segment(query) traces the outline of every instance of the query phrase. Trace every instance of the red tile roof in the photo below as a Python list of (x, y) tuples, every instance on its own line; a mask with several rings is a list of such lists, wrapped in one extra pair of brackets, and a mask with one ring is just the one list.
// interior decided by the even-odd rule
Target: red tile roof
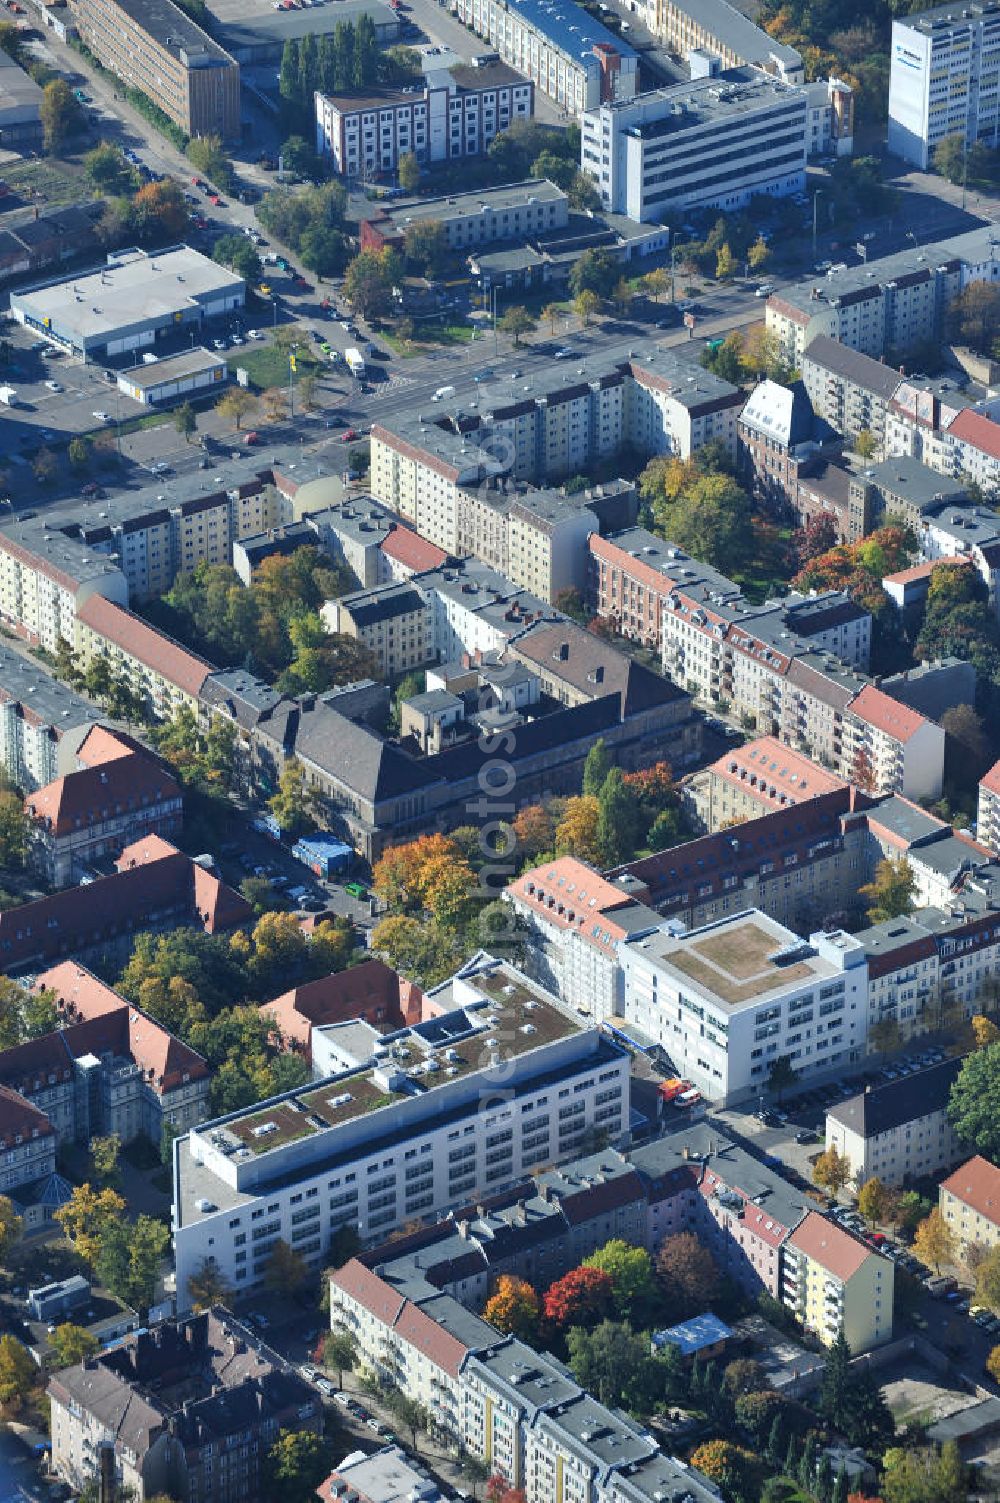
[[(606, 880), (597, 872), (576, 858), (560, 857), (524, 873), (507, 886), (510, 894), (555, 928), (576, 932), (586, 941), (610, 952), (615, 951), (615, 942), (626, 937), (626, 930), (614, 922), (614, 910), (631, 902), (630, 895)], [(601, 918), (600, 935), (594, 932), (596, 926), (592, 921)], [(611, 936), (607, 941), (602, 938), (603, 933)]]
[(36, 989), (47, 989), (54, 992), (65, 1016), (71, 1021), (89, 1019), (125, 1006), (125, 1000), (111, 988), (97, 978), (90, 970), (74, 961), (64, 961), (50, 968), (37, 977)]
[(790, 1237), (789, 1245), (802, 1252), (813, 1261), (844, 1282), (848, 1281), (869, 1258), (877, 1255), (847, 1232), (816, 1212), (809, 1212)]
[(302, 1045), (308, 1056), (312, 1027), (361, 1019), (374, 1026), (384, 1026), (388, 1029), (402, 1028), (407, 1021), (420, 1021), (422, 993), (380, 960), (372, 959), (343, 971), (301, 985), (262, 1005), (259, 1011), (270, 1017), (284, 1040)]
[(469, 1349), (411, 1301), (398, 1293), (375, 1273), (356, 1258), (332, 1275), (331, 1283), (367, 1310), (382, 1324), (393, 1331), (450, 1376), (457, 1377), (461, 1363)]
[(939, 558), (920, 563), (888, 575), (884, 577), (883, 584), (893, 584), (904, 585), (925, 579), (929, 579), (935, 569), (944, 566), (962, 566), (966, 564), (967, 560), (956, 558)]
[(850, 712), (873, 727), (905, 744), (928, 722), (924, 716), (895, 700), (873, 685), (866, 685), (850, 704)]
[(993, 1223), (1000, 1224), (1000, 1169), (982, 1156), (976, 1155), (959, 1168), (941, 1184), (940, 1189), (947, 1192)]
[(980, 780), (979, 786), (988, 792), (996, 794), (1000, 794), (1000, 761), (997, 761)]
[(846, 780), (826, 770), (808, 757), (790, 748), (776, 738), (765, 735), (722, 755), (709, 769), (712, 774), (754, 796), (759, 802), (775, 808), (796, 804), (849, 786)]
[(1000, 459), (1000, 424), (970, 408), (965, 408), (955, 417), (948, 430), (949, 434), (968, 443), (993, 458)]
[(448, 555), (445, 551), (406, 527), (396, 525), (381, 544), (381, 551), (416, 574), (441, 567), (447, 562)]
[(122, 733), (114, 731), (104, 726), (96, 725), (88, 732), (77, 751), (77, 760), (82, 766), (92, 767), (127, 756), (131, 752), (140, 752), (144, 750), (139, 742)]
[(404, 1296), (400, 1295), (355, 1257), (331, 1276), (331, 1284), (361, 1305), (384, 1324), (391, 1327), (406, 1301)]
[(214, 671), (211, 665), (163, 635), (131, 612), (95, 594), (90, 596), (78, 610), (78, 619), (100, 637), (110, 642), (191, 697), (196, 697), (210, 673)]
[[(253, 914), (249, 903), (165, 841), (152, 837), (127, 849), (119, 860), (117, 872), (87, 885), (66, 890), (0, 913), (0, 968), (10, 972), (51, 964), (70, 953), (81, 954), (162, 922), (180, 923), (199, 922), (209, 933), (247, 922)], [(159, 848), (156, 854), (137, 859), (129, 856), (154, 844)]]
[(34, 1137), (52, 1136), (54, 1129), (46, 1114), (9, 1087), (0, 1084), (0, 1147), (13, 1148), (19, 1138), (26, 1141)]
[(163, 803), (179, 803), (181, 796), (179, 785), (156, 761), (126, 750), (116, 758), (86, 767), (57, 779), (32, 793), (26, 801), (27, 813), (55, 837), (70, 835), (93, 824), (128, 816), (151, 822), (161, 816)]

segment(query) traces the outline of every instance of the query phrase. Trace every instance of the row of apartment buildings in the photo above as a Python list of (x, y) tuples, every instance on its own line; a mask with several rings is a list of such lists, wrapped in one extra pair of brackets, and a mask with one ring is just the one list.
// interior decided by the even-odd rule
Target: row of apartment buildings
[(932, 720), (889, 696), (866, 678), (870, 647), (870, 616), (836, 591), (752, 606), (730, 580), (640, 527), (610, 537), (589, 536), (591, 564), (588, 595), (598, 615), (614, 622), (617, 631), (661, 652), (664, 672), (685, 689), (740, 716), (744, 723), (808, 753), (815, 760), (861, 786), (883, 792), (900, 791), (911, 797), (938, 796), (943, 778), (944, 732)]
[(0, 1110), (6, 1147), (0, 1185), (30, 1227), (43, 1226), (70, 1196), (71, 1187), (57, 1171), (56, 1157), (60, 1149), (88, 1143), (97, 1134), (116, 1134), (124, 1144), (143, 1137), (158, 1150), (167, 1124), (181, 1132), (207, 1115), (211, 1071), (203, 1058), (143, 1012), (110, 989), (76, 961), (64, 961), (44, 972), (35, 980), (38, 989), (54, 994), (61, 1015), (60, 1029), (0, 1052)]
[[(659, 1045), (709, 1100), (759, 1093), (774, 1059), (788, 1054), (801, 1074), (831, 1077), (866, 1057), (873, 1026), (891, 1019), (907, 1038), (989, 1006), (997, 985), (1000, 936), (991, 909), (1000, 888), (1000, 872), (993, 852), (896, 795), (874, 801), (845, 786), (831, 791), (795, 770), (776, 796), (782, 749), (773, 743), (762, 759), (744, 749), (721, 761), (742, 761), (748, 800), (758, 779), (757, 817), (749, 804), (719, 831), (602, 876), (574, 858), (559, 858), (520, 875), (504, 892), (532, 934), (527, 967), (568, 1004), (601, 1020), (623, 1019)], [(851, 936), (822, 932), (857, 907), (857, 894), (881, 858), (906, 858), (915, 880), (915, 911), (909, 916), (863, 928)], [(729, 968), (735, 954), (742, 958), (742, 981)]]
[[(476, 1315), (501, 1274), (523, 1277), (540, 1292), (613, 1237), (655, 1253), (664, 1238), (691, 1231), (710, 1250), (717, 1267), (751, 1297), (764, 1292), (785, 1303), (827, 1345), (842, 1325), (855, 1353), (880, 1344), (891, 1336), (892, 1270), (883, 1259), (817, 1213), (810, 1199), (735, 1143), (717, 1126), (705, 1123), (679, 1128), (652, 1143), (621, 1152), (608, 1148), (548, 1168), (509, 1194), (458, 1205), (445, 1220), (386, 1246), (374, 1247), (331, 1276), (331, 1323), (353, 1333), (365, 1360), (378, 1373), (399, 1366), (441, 1426), (489, 1461), (506, 1456), (515, 1469), (501, 1468), (514, 1486), (524, 1486), (525, 1468), (518, 1464), (515, 1435), (497, 1449), (468, 1443), (461, 1394), (416, 1358), (438, 1325), (465, 1349), (452, 1349), (452, 1384), (471, 1368), (483, 1349), (497, 1346), (497, 1332)], [(809, 1287), (818, 1275), (830, 1296), (828, 1308), (814, 1301)]]
[(834, 268), (824, 276), (815, 273), (768, 297), (765, 326), (774, 333), (789, 364), (799, 369), (805, 350), (816, 336), (825, 335), (873, 357), (900, 358), (930, 342), (940, 340), (946, 310), (965, 287), (974, 282), (994, 283), (1000, 276), (1000, 241), (993, 226), (982, 227), (855, 266)]
[(736, 420), (744, 399), (737, 388), (672, 351), (655, 347), (639, 353), (626, 345), (592, 356), (574, 373), (537, 377), (532, 391), (517, 398), (484, 384), (480, 390), (478, 411), (430, 418), (415, 409), (378, 422), (371, 429), (371, 493), (424, 536), (453, 555), (459, 553), (463, 497), (472, 489), (504, 475), (534, 486), (551, 485), (613, 457), (627, 444), (648, 455), (669, 453), (687, 459), (708, 441), (718, 441), (736, 462)]

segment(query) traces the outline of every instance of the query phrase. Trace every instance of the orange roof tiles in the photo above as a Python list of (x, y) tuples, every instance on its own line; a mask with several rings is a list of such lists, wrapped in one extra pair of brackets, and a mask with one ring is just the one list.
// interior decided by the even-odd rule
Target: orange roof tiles
[(163, 635), (131, 612), (95, 594), (90, 596), (78, 610), (78, 619), (98, 635), (113, 644), (167, 681), (192, 697), (196, 697), (213, 669), (211, 665)]
[(991, 793), (1000, 794), (1000, 761), (997, 761), (980, 780), (979, 787)]
[(86, 767), (93, 767), (122, 758), (133, 752), (143, 752), (141, 744), (129, 737), (97, 724), (87, 734), (77, 750), (77, 761)]
[(876, 729), (905, 744), (923, 727), (928, 723), (924, 716), (895, 700), (873, 685), (866, 685), (850, 704), (850, 712)]
[(993, 458), (1000, 459), (1000, 424), (970, 408), (965, 408), (955, 417), (948, 430), (949, 434), (966, 442)]
[(76, 1019), (83, 1020), (99, 1016), (124, 1006), (125, 1000), (85, 967), (73, 961), (64, 961), (43, 972), (37, 979), (35, 988), (52, 990), (66, 1013)]
[(526, 872), (509, 884), (508, 891), (558, 929), (578, 931), (583, 938), (604, 948), (609, 944), (594, 933), (594, 926), (586, 927), (588, 921), (600, 917), (612, 942), (626, 937), (626, 931), (614, 923), (614, 909), (630, 904), (630, 896), (574, 857), (561, 857)]
[(18, 1092), (4, 1085), (0, 1085), (0, 1147), (13, 1148), (16, 1142), (32, 1138), (50, 1136), (54, 1131), (48, 1117), (42, 1110), (23, 1098)]
[(270, 1017), (284, 1040), (303, 1046), (309, 1054), (312, 1027), (362, 1019), (373, 1025), (394, 1029), (421, 1020), (422, 992), (378, 959), (371, 959), (349, 969), (300, 985), (261, 1006), (260, 1011)]
[(362, 1306), (384, 1325), (392, 1329), (441, 1369), (456, 1378), (461, 1364), (469, 1349), (410, 1300), (400, 1294), (355, 1257), (332, 1276), (331, 1283)]
[(796, 804), (849, 786), (846, 780), (828, 771), (809, 758), (785, 745), (776, 738), (765, 735), (724, 754), (708, 768), (711, 773), (755, 796), (760, 802), (779, 807)]
[(110, 818), (147, 815), (150, 823), (163, 803), (181, 800), (180, 788), (174, 779), (153, 759), (124, 749), (124, 755), (83, 768), (57, 779), (32, 793), (26, 801), (27, 814), (45, 825), (54, 836), (61, 837)]
[(404, 566), (418, 573), (442, 567), (447, 561), (448, 553), (408, 528), (396, 525), (382, 542), (381, 551)]
[(789, 1245), (797, 1249), (836, 1277), (847, 1283), (868, 1258), (878, 1256), (848, 1233), (818, 1213), (810, 1212), (790, 1236)]
[(939, 1187), (990, 1221), (1000, 1224), (1000, 1169), (982, 1156), (976, 1154), (944, 1181)]

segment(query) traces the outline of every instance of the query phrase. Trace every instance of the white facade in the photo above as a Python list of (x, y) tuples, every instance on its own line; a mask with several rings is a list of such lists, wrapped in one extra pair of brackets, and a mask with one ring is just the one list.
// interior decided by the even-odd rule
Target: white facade
[(968, 145), (981, 141), (996, 150), (1000, 128), (1000, 10), (988, 1), (955, 8), (944, 6), (892, 22), (888, 134), (888, 150), (921, 168), (929, 167), (935, 147), (948, 135), (961, 134)]
[[(845, 933), (813, 934), (807, 942), (755, 909), (677, 937), (658, 935), (623, 946), (624, 1017), (664, 1048), (677, 1069), (709, 1100), (724, 1103), (743, 1099), (766, 1088), (769, 1069), (776, 1057), (787, 1056), (801, 1076), (834, 1072), (863, 1057), (867, 1022), (867, 969), (862, 945)], [(746, 973), (760, 979), (744, 985), (737, 980), (743, 968), (725, 954), (746, 953), (749, 945), (759, 957), (759, 965), (746, 964)], [(796, 956), (787, 962), (770, 958), (781, 952)], [(714, 974), (725, 989), (722, 994), (711, 985)]]
[[(825, 1148), (836, 1147), (838, 1153), (850, 1162), (852, 1175), (858, 1184), (876, 1176), (888, 1187), (902, 1187), (917, 1179), (936, 1175), (954, 1165), (962, 1155), (962, 1148), (947, 1115), (947, 1099), (933, 1101), (933, 1110), (920, 1110), (918, 1115), (873, 1126), (867, 1124), (863, 1098), (858, 1096), (847, 1101), (826, 1114)], [(877, 1089), (893, 1090), (891, 1086)]]
[(533, 110), (533, 83), (512, 77), (501, 82), (487, 82), (490, 70), (485, 68), (481, 88), (426, 85), (422, 91), (404, 95), (385, 94), (361, 101), (315, 93), (317, 154), (331, 157), (336, 171), (341, 175), (366, 178), (397, 170), (400, 155), (412, 153), (422, 165), (484, 154), (497, 134), (517, 121), (531, 118)]
[[(187, 1307), (187, 1281), (206, 1259), (213, 1259), (226, 1281), (241, 1293), (259, 1284), (276, 1241), (283, 1239), (319, 1268), (333, 1232), (342, 1224), (357, 1225), (362, 1239), (383, 1239), (403, 1223), (505, 1187), (537, 1165), (578, 1153), (588, 1134), (598, 1130), (614, 1139), (628, 1127), (628, 1057), (591, 1028), (586, 1029), (530, 982), (486, 958), (448, 982), (452, 1007), (472, 1007), (480, 1021), (468, 1047), (478, 1062), (492, 1057), (481, 1023), (501, 1040), (505, 1017), (525, 1011), (526, 1021), (509, 1027), (505, 1053), (465, 1075), (445, 1050), (433, 1064), (433, 1089), (406, 1092), (405, 1072), (387, 1065), (334, 1078), (194, 1130), (174, 1144), (174, 1239), (179, 1307)], [(537, 1033), (547, 1040), (535, 1047), (523, 1036)], [(517, 990), (509, 1002), (503, 985)]]
[(641, 222), (658, 220), (672, 212), (708, 206), (736, 211), (758, 193), (784, 197), (804, 191), (809, 124), (806, 91), (746, 69), (641, 95), (627, 103), (606, 103), (581, 117), (581, 168), (597, 185), (605, 207)]

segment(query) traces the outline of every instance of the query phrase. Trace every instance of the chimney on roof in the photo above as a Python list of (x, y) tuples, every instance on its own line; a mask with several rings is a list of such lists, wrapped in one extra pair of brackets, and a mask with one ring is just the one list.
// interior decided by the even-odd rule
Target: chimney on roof
[(457, 1221), (457, 1231), (462, 1238), (467, 1240), (469, 1235), (470, 1224), (467, 1218), (463, 1218)]

